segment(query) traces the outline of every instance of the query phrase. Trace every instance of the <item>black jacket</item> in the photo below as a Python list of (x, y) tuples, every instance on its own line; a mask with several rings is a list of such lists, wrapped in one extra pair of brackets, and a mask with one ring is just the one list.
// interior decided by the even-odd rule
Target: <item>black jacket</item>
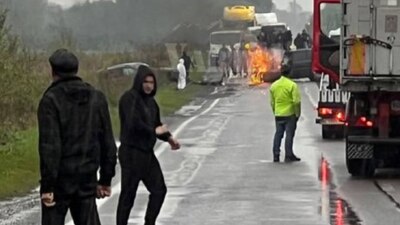
[(186, 71), (189, 71), (190, 70), (190, 66), (193, 66), (193, 63), (190, 57), (185, 53), (184, 53), (181, 58), (184, 60), (184, 64)]
[[(135, 149), (146, 152), (152, 152), (157, 138), (158, 138), (166, 142), (171, 135), (169, 132), (159, 136), (156, 135), (155, 128), (162, 125), (160, 118), (160, 112), (159, 107), (154, 98), (157, 90), (157, 86), (156, 79), (153, 72), (147, 67), (142, 65), (138, 69), (138, 71), (135, 77), (133, 87), (124, 93), (119, 102), (119, 113), (121, 125), (120, 139), (121, 144), (131, 149)], [(151, 94), (144, 93), (143, 88), (143, 83), (146, 76), (153, 76), (155, 83), (155, 88)]]
[[(64, 195), (77, 194), (80, 196), (90, 196), (96, 194), (96, 187), (98, 183), (109, 186), (112, 178), (115, 174), (116, 156), (116, 147), (112, 131), (107, 101), (104, 95), (88, 84), (83, 82), (79, 77), (75, 77), (64, 78), (53, 83), (45, 92), (39, 104), (38, 112), (39, 134), (39, 145), (41, 180), (41, 193), (54, 192), (59, 195)], [(100, 166), (100, 180), (97, 182), (97, 172)]]

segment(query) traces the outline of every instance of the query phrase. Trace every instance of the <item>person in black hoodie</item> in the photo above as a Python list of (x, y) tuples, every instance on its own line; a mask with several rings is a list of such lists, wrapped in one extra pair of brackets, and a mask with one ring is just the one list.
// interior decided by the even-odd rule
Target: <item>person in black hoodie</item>
[[(69, 208), (75, 224), (84, 225), (100, 225), (95, 198), (103, 198), (111, 195), (111, 180), (115, 174), (116, 156), (117, 150), (113, 136), (107, 102), (105, 97), (102, 93), (83, 81), (77, 75), (79, 63), (77, 57), (66, 49), (59, 49), (52, 54), (49, 60), (52, 70), (53, 82), (45, 92), (39, 103), (38, 112), (40, 169), (40, 189), (42, 204), (42, 225), (64, 225), (66, 214)], [(97, 180), (97, 172), (100, 167), (100, 178)]]
[(195, 66), (192, 60), (189, 55), (188, 55), (186, 50), (184, 50), (182, 54), (181, 59), (185, 60), (184, 61), (184, 65), (186, 70), (186, 80), (189, 81), (190, 81), (189, 75), (190, 69), (190, 67), (195, 68)]
[(130, 213), (134, 203), (139, 182), (142, 181), (150, 193), (149, 200), (145, 217), (145, 225), (154, 225), (161, 208), (164, 201), (167, 190), (162, 171), (153, 149), (158, 138), (169, 143), (172, 150), (178, 150), (180, 146), (179, 142), (171, 135), (166, 126), (161, 123), (159, 106), (154, 98), (157, 90), (157, 84), (155, 75), (147, 66), (141, 65), (138, 69), (132, 88), (124, 93), (119, 102), (119, 112), (121, 127), (120, 140), (121, 144), (118, 155), (121, 167), (121, 192), (119, 199), (117, 210), (117, 225), (127, 225)]

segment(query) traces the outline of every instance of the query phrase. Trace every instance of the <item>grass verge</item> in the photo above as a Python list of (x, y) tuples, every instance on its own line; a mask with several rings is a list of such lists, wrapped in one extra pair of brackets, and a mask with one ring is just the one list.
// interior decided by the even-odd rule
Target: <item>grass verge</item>
[(193, 98), (195, 96), (205, 87), (203, 86), (194, 84), (190, 84), (183, 90), (176, 90), (176, 84), (172, 83), (166, 85), (161, 88), (157, 94), (156, 99), (159, 104), (162, 116), (167, 116), (176, 111), (181, 107), (186, 104), (190, 102)]
[(39, 158), (37, 148), (37, 131), (35, 127), (31, 129), (26, 131), (18, 132), (15, 139), (12, 143), (6, 145), (0, 146), (0, 195), (0, 199), (4, 199), (8, 197), (19, 196), (28, 192), (39, 185)]

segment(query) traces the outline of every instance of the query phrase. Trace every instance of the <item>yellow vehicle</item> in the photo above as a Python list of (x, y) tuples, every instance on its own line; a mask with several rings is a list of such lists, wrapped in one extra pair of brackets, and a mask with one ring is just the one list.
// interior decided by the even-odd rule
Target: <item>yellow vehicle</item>
[(224, 9), (223, 18), (224, 24), (225, 26), (236, 25), (243, 25), (250, 26), (254, 25), (255, 15), (255, 7), (253, 6), (233, 5), (235, 6), (226, 6)]
[(223, 16), (224, 20), (233, 21), (239, 21), (250, 22), (254, 21), (255, 17), (255, 7), (253, 6), (246, 6), (237, 5), (233, 6), (226, 6), (224, 9), (224, 14)]

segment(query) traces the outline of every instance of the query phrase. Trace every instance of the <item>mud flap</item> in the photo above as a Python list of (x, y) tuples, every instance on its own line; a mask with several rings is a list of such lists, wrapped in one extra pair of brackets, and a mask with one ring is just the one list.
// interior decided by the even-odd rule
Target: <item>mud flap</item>
[(360, 143), (350, 143), (346, 139), (346, 164), (348, 171), (352, 176), (356, 176), (371, 177), (373, 176), (376, 168), (374, 157), (374, 145), (370, 144)]
[(346, 146), (346, 155), (347, 159), (372, 159), (374, 154), (374, 145), (370, 144), (363, 144), (347, 143)]

